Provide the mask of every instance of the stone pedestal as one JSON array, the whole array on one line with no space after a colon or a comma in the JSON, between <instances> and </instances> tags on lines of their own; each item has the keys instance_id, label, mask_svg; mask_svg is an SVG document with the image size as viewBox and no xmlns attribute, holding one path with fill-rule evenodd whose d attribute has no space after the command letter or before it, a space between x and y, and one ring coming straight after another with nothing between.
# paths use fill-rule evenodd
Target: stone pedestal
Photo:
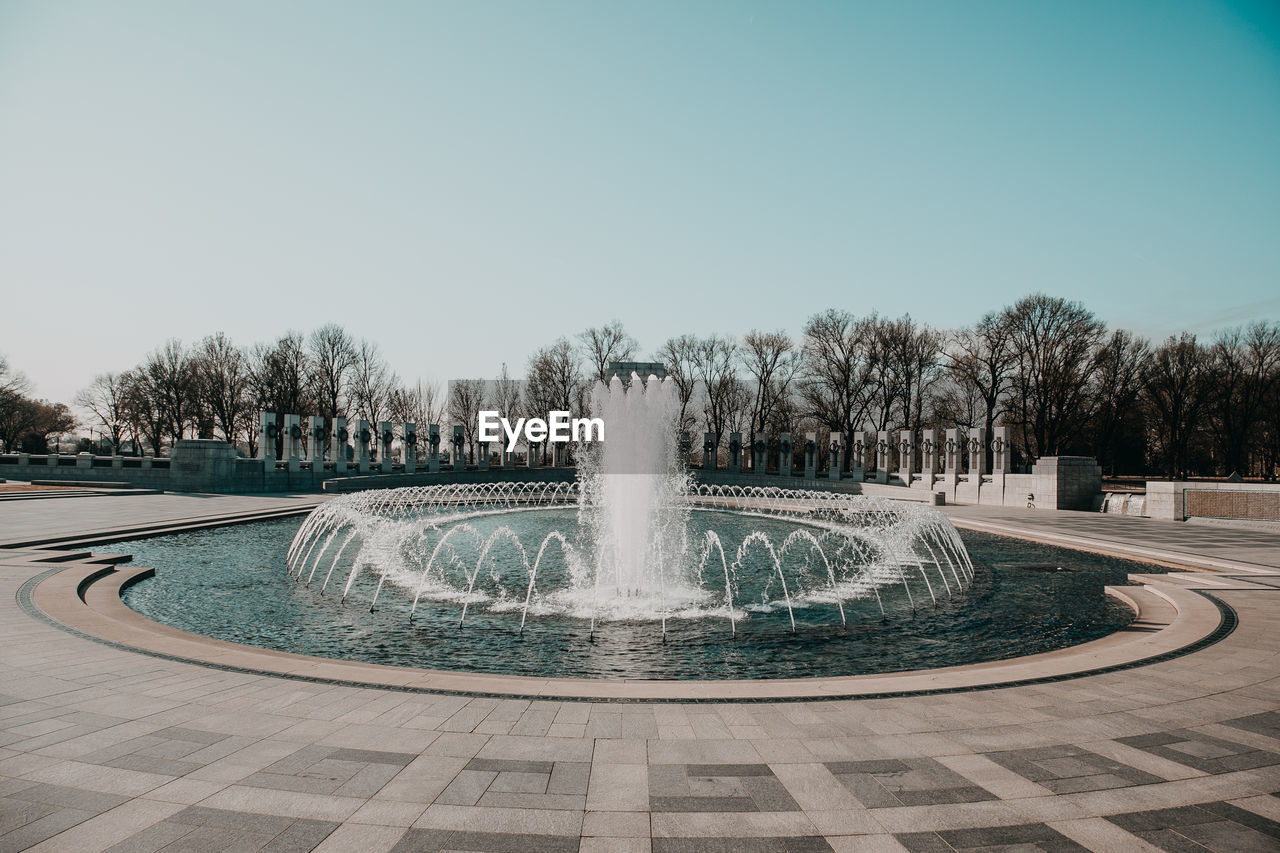
<instances>
[{"instance_id":1,"label":"stone pedestal","mask_svg":"<svg viewBox=\"0 0 1280 853\"><path fill-rule=\"evenodd\" d=\"M76 468L92 468L93 454L88 452L82 452L77 454L76 461Z\"/></svg>"},{"instance_id":2,"label":"stone pedestal","mask_svg":"<svg viewBox=\"0 0 1280 853\"><path fill-rule=\"evenodd\" d=\"M969 459L968 472L972 475L980 475L986 472L987 466L986 460L987 454L987 445L985 428L978 427L969 431L968 440Z\"/></svg>"},{"instance_id":3,"label":"stone pedestal","mask_svg":"<svg viewBox=\"0 0 1280 853\"><path fill-rule=\"evenodd\" d=\"M1010 473L1012 444L1011 439L1011 430L1008 426L998 425L993 428L992 443L992 466L993 472Z\"/></svg>"},{"instance_id":4,"label":"stone pedestal","mask_svg":"<svg viewBox=\"0 0 1280 853\"><path fill-rule=\"evenodd\" d=\"M344 473L349 469L348 450L349 433L346 418L333 418L331 422L330 447L330 457L333 462L334 472L339 473Z\"/></svg>"},{"instance_id":5,"label":"stone pedestal","mask_svg":"<svg viewBox=\"0 0 1280 853\"><path fill-rule=\"evenodd\" d=\"M440 465L439 450L441 441L439 428L439 424L428 424L428 472L437 474L440 470Z\"/></svg>"},{"instance_id":6,"label":"stone pedestal","mask_svg":"<svg viewBox=\"0 0 1280 853\"><path fill-rule=\"evenodd\" d=\"M368 473L370 469L370 453L373 437L369 422L362 419L358 423L356 438L356 465L359 473Z\"/></svg>"},{"instance_id":7,"label":"stone pedestal","mask_svg":"<svg viewBox=\"0 0 1280 853\"><path fill-rule=\"evenodd\" d=\"M403 443L403 469L405 473L415 473L417 461L417 440L416 423L404 423L402 437Z\"/></svg>"},{"instance_id":8,"label":"stone pedestal","mask_svg":"<svg viewBox=\"0 0 1280 853\"><path fill-rule=\"evenodd\" d=\"M920 484L924 489L932 491L935 483L939 467L940 448L938 438L938 431L933 428L922 430L920 443L921 453L921 475Z\"/></svg>"},{"instance_id":9,"label":"stone pedestal","mask_svg":"<svg viewBox=\"0 0 1280 853\"><path fill-rule=\"evenodd\" d=\"M892 448L889 431L878 431L876 439L875 455L876 468L874 482L887 485L889 476L890 456Z\"/></svg>"},{"instance_id":10,"label":"stone pedestal","mask_svg":"<svg viewBox=\"0 0 1280 853\"><path fill-rule=\"evenodd\" d=\"M301 442L303 431L300 416L296 414L287 414L284 418L284 448L283 457L287 462L289 472L296 472L300 470L301 450Z\"/></svg>"},{"instance_id":11,"label":"stone pedestal","mask_svg":"<svg viewBox=\"0 0 1280 853\"><path fill-rule=\"evenodd\" d=\"M260 412L258 434L258 449L257 458L266 462L274 463L276 456L276 440L279 434L279 428L276 413ZM271 470L275 465L266 465L266 470Z\"/></svg>"},{"instance_id":12,"label":"stone pedestal","mask_svg":"<svg viewBox=\"0 0 1280 853\"><path fill-rule=\"evenodd\" d=\"M959 471L962 446L958 428L950 428L945 431L945 439L943 447L944 473L954 475Z\"/></svg>"},{"instance_id":13,"label":"stone pedestal","mask_svg":"<svg viewBox=\"0 0 1280 853\"><path fill-rule=\"evenodd\" d=\"M900 430L898 440L895 448L898 452L898 476L905 485L910 486L912 481L912 474L915 469L915 448L912 431L908 430Z\"/></svg>"},{"instance_id":14,"label":"stone pedestal","mask_svg":"<svg viewBox=\"0 0 1280 853\"><path fill-rule=\"evenodd\" d=\"M184 439L178 441L172 450L167 489L175 491L195 492L232 491L235 478L236 450L225 441L202 439Z\"/></svg>"},{"instance_id":15,"label":"stone pedestal","mask_svg":"<svg viewBox=\"0 0 1280 853\"><path fill-rule=\"evenodd\" d=\"M866 473L867 433L862 430L852 432L852 443L850 449L850 476L855 482L860 483L864 482Z\"/></svg>"},{"instance_id":16,"label":"stone pedestal","mask_svg":"<svg viewBox=\"0 0 1280 853\"><path fill-rule=\"evenodd\" d=\"M381 473L389 473L393 471L392 445L394 438L392 422L379 422L379 460Z\"/></svg>"},{"instance_id":17,"label":"stone pedestal","mask_svg":"<svg viewBox=\"0 0 1280 853\"><path fill-rule=\"evenodd\" d=\"M805 435L805 442L803 447L804 459L804 477L807 479L815 479L817 472L817 459L818 455L817 436L816 432L807 432Z\"/></svg>"},{"instance_id":18,"label":"stone pedestal","mask_svg":"<svg viewBox=\"0 0 1280 853\"><path fill-rule=\"evenodd\" d=\"M463 426L455 423L453 432L452 445L453 469L455 472L465 470L466 462L465 432Z\"/></svg>"},{"instance_id":19,"label":"stone pedestal","mask_svg":"<svg viewBox=\"0 0 1280 853\"><path fill-rule=\"evenodd\" d=\"M308 418L307 431L309 442L309 454L313 470L322 470L324 461L326 432L324 418L320 416L312 416Z\"/></svg>"},{"instance_id":20,"label":"stone pedestal","mask_svg":"<svg viewBox=\"0 0 1280 853\"><path fill-rule=\"evenodd\" d=\"M778 467L779 475L783 477L790 477L793 471L794 457L794 449L790 433L782 433L779 438L779 463Z\"/></svg>"},{"instance_id":21,"label":"stone pedestal","mask_svg":"<svg viewBox=\"0 0 1280 853\"><path fill-rule=\"evenodd\" d=\"M717 447L713 432L704 432L703 453L703 461L702 468L706 471L712 471L716 470L716 463Z\"/></svg>"},{"instance_id":22,"label":"stone pedestal","mask_svg":"<svg viewBox=\"0 0 1280 853\"><path fill-rule=\"evenodd\" d=\"M729 472L733 474L737 474L741 473L742 467L742 438L741 433L735 432L730 434L729 447Z\"/></svg>"}]
</instances>

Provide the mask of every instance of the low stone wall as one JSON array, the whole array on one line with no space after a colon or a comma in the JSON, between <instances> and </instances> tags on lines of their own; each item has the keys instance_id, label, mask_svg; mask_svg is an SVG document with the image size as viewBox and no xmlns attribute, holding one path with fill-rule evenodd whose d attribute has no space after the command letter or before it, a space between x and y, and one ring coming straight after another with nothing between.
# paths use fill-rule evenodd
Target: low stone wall
<instances>
[{"instance_id":1,"label":"low stone wall","mask_svg":"<svg viewBox=\"0 0 1280 853\"><path fill-rule=\"evenodd\" d=\"M1191 517L1280 522L1280 484L1178 481L1147 481L1145 508L1147 517L1162 520L1183 521Z\"/></svg>"}]
</instances>

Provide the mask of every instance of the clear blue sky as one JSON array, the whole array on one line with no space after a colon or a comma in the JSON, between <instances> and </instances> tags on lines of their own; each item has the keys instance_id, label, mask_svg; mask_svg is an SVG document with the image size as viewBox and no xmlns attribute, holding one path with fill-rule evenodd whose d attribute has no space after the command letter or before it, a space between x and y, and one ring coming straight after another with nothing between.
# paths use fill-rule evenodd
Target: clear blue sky
<instances>
[{"instance_id":1,"label":"clear blue sky","mask_svg":"<svg viewBox=\"0 0 1280 853\"><path fill-rule=\"evenodd\" d=\"M98 371L126 369L170 335L189 342L221 329L243 344L334 321L378 342L405 377L495 376L504 360L519 374L535 346L618 316L649 352L669 335L783 327L797 333L808 315L831 306L960 326L1035 289L1079 299L1108 321L1156 337L1280 314L1280 4L1201 0L815 3L354 2L0 2L0 350L51 399L67 399Z\"/></svg>"}]
</instances>

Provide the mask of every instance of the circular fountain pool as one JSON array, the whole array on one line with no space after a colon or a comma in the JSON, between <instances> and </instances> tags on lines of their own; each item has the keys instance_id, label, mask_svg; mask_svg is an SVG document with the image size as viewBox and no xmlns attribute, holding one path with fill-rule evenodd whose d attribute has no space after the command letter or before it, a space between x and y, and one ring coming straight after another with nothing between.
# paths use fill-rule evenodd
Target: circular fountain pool
<instances>
[{"instance_id":1,"label":"circular fountain pool","mask_svg":"<svg viewBox=\"0 0 1280 853\"><path fill-rule=\"evenodd\" d=\"M345 543L349 526L277 521L144 540L123 546L140 564L156 566L157 575L126 590L125 603L157 621L221 639L298 653L420 668L508 674L607 679L712 679L822 677L912 670L1008 658L1085 642L1125 626L1132 614L1102 589L1150 566L970 532L956 538L966 566L950 564L933 538L934 560L842 544L848 529L892 532L894 542L913 542L910 529L936 512L869 502L862 509L908 516L895 522L848 514L841 520L786 498L790 513L776 514L689 507L683 575L659 596L641 585L629 590L609 571L585 583L599 555L582 566L562 543L579 541L581 510L573 504L505 505L481 501L449 509L380 492L381 516ZM711 533L724 551L706 549ZM343 510L335 500L329 519Z\"/></svg>"}]
</instances>

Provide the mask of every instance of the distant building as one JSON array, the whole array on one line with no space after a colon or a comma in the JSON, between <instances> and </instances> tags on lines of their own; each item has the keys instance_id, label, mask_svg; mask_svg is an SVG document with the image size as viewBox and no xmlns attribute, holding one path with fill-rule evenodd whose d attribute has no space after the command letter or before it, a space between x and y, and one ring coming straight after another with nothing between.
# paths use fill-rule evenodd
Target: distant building
<instances>
[{"instance_id":1,"label":"distant building","mask_svg":"<svg viewBox=\"0 0 1280 853\"><path fill-rule=\"evenodd\" d=\"M615 375L620 377L624 385L629 385L633 373L639 375L643 381L647 381L650 376L656 376L659 380L668 377L664 362L609 362L606 374L606 380L610 382Z\"/></svg>"}]
</instances>

